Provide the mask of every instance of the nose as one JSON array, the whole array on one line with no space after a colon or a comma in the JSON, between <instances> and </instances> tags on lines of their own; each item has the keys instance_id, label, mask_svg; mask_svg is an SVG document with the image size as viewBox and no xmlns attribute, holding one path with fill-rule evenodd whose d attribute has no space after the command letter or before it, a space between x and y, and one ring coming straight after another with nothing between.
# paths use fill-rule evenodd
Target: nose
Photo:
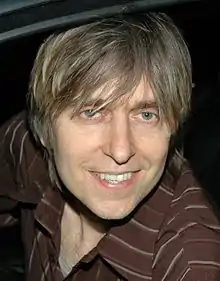
<instances>
[{"instance_id":1,"label":"nose","mask_svg":"<svg viewBox=\"0 0 220 281\"><path fill-rule=\"evenodd\" d=\"M129 120L127 120L126 116L120 116L122 117L117 116L117 118L113 118L110 125L109 133L107 137L107 143L104 149L104 153L113 159L118 165L122 165L127 163L132 156L134 156L135 152L134 148L132 135L130 127Z\"/></svg>"}]
</instances>

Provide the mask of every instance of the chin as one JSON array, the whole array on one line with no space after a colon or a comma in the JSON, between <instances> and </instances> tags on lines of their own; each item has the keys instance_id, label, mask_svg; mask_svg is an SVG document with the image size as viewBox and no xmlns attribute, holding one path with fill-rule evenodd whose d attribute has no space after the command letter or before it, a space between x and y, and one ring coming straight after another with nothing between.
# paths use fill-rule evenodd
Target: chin
<instances>
[{"instance_id":1,"label":"chin","mask_svg":"<svg viewBox=\"0 0 220 281\"><path fill-rule=\"evenodd\" d=\"M135 207L131 208L121 207L112 206L112 208L110 207L106 209L107 208L101 208L92 210L95 215L102 219L107 220L120 220L124 219L131 214Z\"/></svg>"}]
</instances>

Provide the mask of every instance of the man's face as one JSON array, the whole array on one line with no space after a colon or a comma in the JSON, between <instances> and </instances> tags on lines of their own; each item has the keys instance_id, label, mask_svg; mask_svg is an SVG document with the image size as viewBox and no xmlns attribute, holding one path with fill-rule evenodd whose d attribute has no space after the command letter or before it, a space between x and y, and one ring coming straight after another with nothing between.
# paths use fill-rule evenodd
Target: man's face
<instances>
[{"instance_id":1,"label":"man's face","mask_svg":"<svg viewBox=\"0 0 220 281\"><path fill-rule=\"evenodd\" d=\"M141 81L139 85L130 99L125 100L112 108L108 107L96 111L94 105L86 105L80 113L76 116L72 117L72 112L68 109L61 114L53 127L54 137L54 157L58 173L63 183L69 191L95 214L99 217L106 219L120 219L126 216L145 198L158 182L163 172L168 152L170 136L170 131L164 121L160 119L159 113L154 98L153 93L149 85ZM97 96L97 92L90 97L94 100Z\"/></svg>"}]
</instances>

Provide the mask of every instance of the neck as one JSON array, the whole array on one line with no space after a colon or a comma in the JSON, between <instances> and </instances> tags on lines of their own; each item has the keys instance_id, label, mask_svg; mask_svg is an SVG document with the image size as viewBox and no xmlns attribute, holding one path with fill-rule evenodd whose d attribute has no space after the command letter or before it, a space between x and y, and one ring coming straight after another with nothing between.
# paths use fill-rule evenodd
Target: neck
<instances>
[{"instance_id":1,"label":"neck","mask_svg":"<svg viewBox=\"0 0 220 281\"><path fill-rule=\"evenodd\" d=\"M95 240L100 237L103 237L106 233L108 229L107 223L103 220L94 215L94 214L83 205L79 202L78 203L76 206L76 211L79 218L81 228L82 238L84 241L88 241L92 239L91 238L92 236Z\"/></svg>"},{"instance_id":2,"label":"neck","mask_svg":"<svg viewBox=\"0 0 220 281\"><path fill-rule=\"evenodd\" d=\"M60 254L60 258L63 264L67 265L71 268L81 260L83 256L87 255L90 251L96 247L99 242L105 235L109 228L106 224L106 222L98 218L93 214L82 204L78 200L68 197L67 199L65 198L66 203L65 203L63 215L61 223L61 235Z\"/></svg>"},{"instance_id":3,"label":"neck","mask_svg":"<svg viewBox=\"0 0 220 281\"><path fill-rule=\"evenodd\" d=\"M80 249L94 248L98 243L105 235L109 228L106 222L96 216L83 205L79 201L75 201L74 204L71 204L67 201L65 205L63 218L62 223L62 227L64 231L66 238L64 239L70 239L74 241Z\"/></svg>"}]
</instances>

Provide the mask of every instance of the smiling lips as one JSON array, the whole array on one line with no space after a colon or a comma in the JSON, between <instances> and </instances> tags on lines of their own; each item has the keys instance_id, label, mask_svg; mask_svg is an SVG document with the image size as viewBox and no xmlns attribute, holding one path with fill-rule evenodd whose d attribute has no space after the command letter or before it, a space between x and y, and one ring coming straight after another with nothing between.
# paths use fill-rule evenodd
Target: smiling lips
<instances>
[{"instance_id":1,"label":"smiling lips","mask_svg":"<svg viewBox=\"0 0 220 281\"><path fill-rule=\"evenodd\" d=\"M100 173L95 174L102 180L104 180L111 184L115 184L123 182L131 179L132 177L132 173L130 172L126 173L118 174Z\"/></svg>"},{"instance_id":2,"label":"smiling lips","mask_svg":"<svg viewBox=\"0 0 220 281\"><path fill-rule=\"evenodd\" d=\"M100 183L106 187L127 187L131 185L136 177L137 172L127 172L125 173L116 174L110 173L93 173L93 174L97 180L98 178L99 183Z\"/></svg>"}]
</instances>

